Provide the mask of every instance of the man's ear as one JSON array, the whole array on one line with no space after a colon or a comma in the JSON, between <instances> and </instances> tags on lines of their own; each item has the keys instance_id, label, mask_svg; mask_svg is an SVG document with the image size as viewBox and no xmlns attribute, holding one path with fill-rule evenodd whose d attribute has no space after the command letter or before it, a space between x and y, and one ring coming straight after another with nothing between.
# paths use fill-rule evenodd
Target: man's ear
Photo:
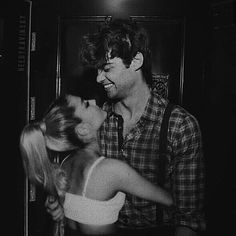
<instances>
[{"instance_id":1,"label":"man's ear","mask_svg":"<svg viewBox=\"0 0 236 236\"><path fill-rule=\"evenodd\" d=\"M144 61L143 54L141 52L137 52L136 56L134 57L131 63L131 65L134 69L134 70L138 71L136 70L140 69L143 64L143 59Z\"/></svg>"}]
</instances>

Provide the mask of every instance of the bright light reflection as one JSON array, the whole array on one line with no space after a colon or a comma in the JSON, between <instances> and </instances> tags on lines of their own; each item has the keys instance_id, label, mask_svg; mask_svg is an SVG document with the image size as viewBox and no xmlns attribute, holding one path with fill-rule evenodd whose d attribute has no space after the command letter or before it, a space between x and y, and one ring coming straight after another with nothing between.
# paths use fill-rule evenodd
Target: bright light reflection
<instances>
[{"instance_id":1,"label":"bright light reflection","mask_svg":"<svg viewBox=\"0 0 236 236\"><path fill-rule=\"evenodd\" d=\"M120 5L124 2L129 0L107 0L107 6L109 7L116 8L120 7Z\"/></svg>"}]
</instances>

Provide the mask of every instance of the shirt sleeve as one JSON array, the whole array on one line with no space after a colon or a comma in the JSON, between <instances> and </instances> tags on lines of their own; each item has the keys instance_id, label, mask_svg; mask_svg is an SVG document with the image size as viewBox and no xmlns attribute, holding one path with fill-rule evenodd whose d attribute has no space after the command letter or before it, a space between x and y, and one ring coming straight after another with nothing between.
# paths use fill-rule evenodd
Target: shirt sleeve
<instances>
[{"instance_id":1,"label":"shirt sleeve","mask_svg":"<svg viewBox=\"0 0 236 236\"><path fill-rule=\"evenodd\" d=\"M172 192L175 203L175 210L172 217L174 225L179 225L189 227L196 231L205 229L204 205L205 181L205 175L203 155L202 144L202 140L200 128L196 118L189 114L184 116L176 117L172 118L173 127L172 125L173 137L173 161L172 159L173 170L171 174L171 180Z\"/></svg>"}]
</instances>

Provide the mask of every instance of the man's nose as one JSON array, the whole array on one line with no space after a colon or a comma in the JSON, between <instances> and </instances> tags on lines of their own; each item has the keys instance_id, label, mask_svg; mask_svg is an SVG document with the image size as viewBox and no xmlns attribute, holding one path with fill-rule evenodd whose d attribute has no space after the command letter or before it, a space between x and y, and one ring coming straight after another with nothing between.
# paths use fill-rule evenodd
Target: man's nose
<instances>
[{"instance_id":1,"label":"man's nose","mask_svg":"<svg viewBox=\"0 0 236 236\"><path fill-rule=\"evenodd\" d=\"M97 83L101 83L105 78L104 72L102 71L98 71L97 78Z\"/></svg>"}]
</instances>

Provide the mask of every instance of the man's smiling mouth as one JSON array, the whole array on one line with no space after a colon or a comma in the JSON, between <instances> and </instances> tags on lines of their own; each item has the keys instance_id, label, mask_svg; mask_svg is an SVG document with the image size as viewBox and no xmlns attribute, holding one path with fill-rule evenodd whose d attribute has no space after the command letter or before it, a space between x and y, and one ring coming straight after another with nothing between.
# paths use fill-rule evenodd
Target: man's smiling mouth
<instances>
[{"instance_id":1,"label":"man's smiling mouth","mask_svg":"<svg viewBox=\"0 0 236 236\"><path fill-rule=\"evenodd\" d=\"M105 90L111 89L110 88L114 85L111 83L107 84L105 84L104 87Z\"/></svg>"}]
</instances>

